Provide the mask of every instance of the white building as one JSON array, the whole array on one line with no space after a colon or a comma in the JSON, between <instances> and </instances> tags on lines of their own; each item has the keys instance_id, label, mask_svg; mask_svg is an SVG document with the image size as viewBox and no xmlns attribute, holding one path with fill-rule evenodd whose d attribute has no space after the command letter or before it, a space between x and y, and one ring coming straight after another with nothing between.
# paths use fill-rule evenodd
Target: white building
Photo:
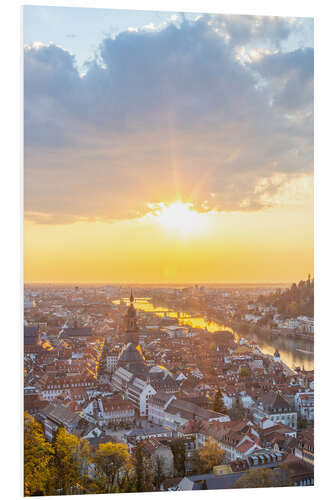
<instances>
[{"instance_id":1,"label":"white building","mask_svg":"<svg viewBox=\"0 0 333 500\"><path fill-rule=\"evenodd\" d=\"M100 423L106 424L133 423L135 416L135 410L133 405L128 401L122 399L118 397L114 398L98 398L99 419Z\"/></svg>"},{"instance_id":2,"label":"white building","mask_svg":"<svg viewBox=\"0 0 333 500\"><path fill-rule=\"evenodd\" d=\"M257 323L261 318L260 314L259 316L252 314L247 313L247 314L244 315L245 320L248 321L255 323Z\"/></svg>"},{"instance_id":3,"label":"white building","mask_svg":"<svg viewBox=\"0 0 333 500\"><path fill-rule=\"evenodd\" d=\"M107 371L111 373L116 369L118 361L118 351L114 350L112 350L107 354L106 359L106 363Z\"/></svg>"},{"instance_id":4,"label":"white building","mask_svg":"<svg viewBox=\"0 0 333 500\"><path fill-rule=\"evenodd\" d=\"M59 379L51 377L46 376L41 379L38 383L39 388L42 395L45 400L51 401L60 395L69 396L71 395L71 389L81 388L86 390L89 397L95 392L95 383L94 379L77 376L69 376Z\"/></svg>"},{"instance_id":5,"label":"white building","mask_svg":"<svg viewBox=\"0 0 333 500\"><path fill-rule=\"evenodd\" d=\"M269 392L263 396L257 406L252 407L253 415L254 419L259 423L264 417L268 417L272 422L277 423L281 423L293 429L297 430L297 413L294 407L288 402L277 392Z\"/></svg>"},{"instance_id":6,"label":"white building","mask_svg":"<svg viewBox=\"0 0 333 500\"><path fill-rule=\"evenodd\" d=\"M308 421L313 421L314 419L314 392L304 392L302 393L297 393L295 396L295 406L298 413L302 418L307 420Z\"/></svg>"},{"instance_id":7,"label":"white building","mask_svg":"<svg viewBox=\"0 0 333 500\"><path fill-rule=\"evenodd\" d=\"M314 333L314 318L305 316L299 316L297 319L300 323L301 330L308 333Z\"/></svg>"},{"instance_id":8,"label":"white building","mask_svg":"<svg viewBox=\"0 0 333 500\"><path fill-rule=\"evenodd\" d=\"M232 408L234 399L234 394L231 394L227 392L223 391L221 392L225 408L228 410L229 410Z\"/></svg>"},{"instance_id":9,"label":"white building","mask_svg":"<svg viewBox=\"0 0 333 500\"><path fill-rule=\"evenodd\" d=\"M156 424L160 425L164 425L165 421L165 411L167 407L172 400L176 399L176 396L171 394L167 394L159 390L150 400L148 404L148 420Z\"/></svg>"},{"instance_id":10,"label":"white building","mask_svg":"<svg viewBox=\"0 0 333 500\"><path fill-rule=\"evenodd\" d=\"M117 368L112 377L112 384L115 389L120 391L123 393L139 412L140 416L146 416L148 412L148 402L149 398L156 394L156 391L147 380L141 379L139 375L138 376L124 367Z\"/></svg>"}]
</instances>

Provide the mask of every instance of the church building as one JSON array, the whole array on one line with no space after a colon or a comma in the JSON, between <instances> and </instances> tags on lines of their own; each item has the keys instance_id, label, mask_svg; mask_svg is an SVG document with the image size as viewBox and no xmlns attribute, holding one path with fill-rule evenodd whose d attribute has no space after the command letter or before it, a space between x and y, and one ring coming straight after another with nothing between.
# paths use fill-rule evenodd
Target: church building
<instances>
[{"instance_id":1,"label":"church building","mask_svg":"<svg viewBox=\"0 0 333 500\"><path fill-rule=\"evenodd\" d=\"M147 416L148 412L148 400L159 390L164 390L168 392L177 392L179 388L178 384L167 370L161 371L156 371L154 367L149 369L147 365L142 347L138 342L139 329L137 325L136 311L134 305L134 298L131 290L130 301L126 317L126 330L127 342L124 346L119 355L117 367L112 376L112 385L114 389L120 391L126 398L132 402L139 412L140 416Z\"/></svg>"}]
</instances>

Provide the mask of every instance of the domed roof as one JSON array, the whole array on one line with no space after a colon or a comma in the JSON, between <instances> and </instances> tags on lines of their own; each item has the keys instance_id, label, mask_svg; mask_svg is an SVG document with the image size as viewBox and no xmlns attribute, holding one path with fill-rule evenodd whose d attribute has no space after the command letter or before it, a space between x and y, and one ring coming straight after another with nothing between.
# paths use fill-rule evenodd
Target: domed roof
<instances>
[{"instance_id":1,"label":"domed roof","mask_svg":"<svg viewBox=\"0 0 333 500\"><path fill-rule=\"evenodd\" d=\"M132 343L128 343L121 352L119 357L119 361L130 363L135 362L144 362L144 358L141 347L140 346L136 346Z\"/></svg>"}]
</instances>

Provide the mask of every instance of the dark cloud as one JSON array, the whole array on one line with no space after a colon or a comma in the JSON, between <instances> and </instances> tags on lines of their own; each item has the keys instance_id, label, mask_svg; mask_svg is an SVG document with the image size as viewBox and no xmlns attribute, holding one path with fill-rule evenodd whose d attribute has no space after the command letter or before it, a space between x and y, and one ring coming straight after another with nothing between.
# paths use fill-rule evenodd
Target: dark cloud
<instances>
[{"instance_id":1,"label":"dark cloud","mask_svg":"<svg viewBox=\"0 0 333 500\"><path fill-rule=\"evenodd\" d=\"M252 39L270 37L275 46L289 36L293 24L281 18L204 17L195 22L184 22L178 27L172 24L159 31L130 31L103 40L95 60L86 65L86 75L80 75L73 56L65 50L54 45L28 47L25 51L25 201L27 216L37 222L62 223L83 219L117 220L145 214L148 203L168 202L180 198L191 201L200 210L259 210L267 203L255 187L261 179L280 176L284 180L312 172L312 118L313 52L309 49L287 53L279 52L266 55L251 64L242 64L235 56L235 47ZM278 182L266 183L270 194L281 186ZM258 79L265 81L266 86L258 86ZM227 38L220 32L227 29Z\"/></svg>"},{"instance_id":2,"label":"dark cloud","mask_svg":"<svg viewBox=\"0 0 333 500\"><path fill-rule=\"evenodd\" d=\"M314 65L314 52L312 48L300 49L287 53L275 53L264 57L257 63L254 66L264 78L268 80L276 106L291 110L313 108L313 87Z\"/></svg>"}]
</instances>

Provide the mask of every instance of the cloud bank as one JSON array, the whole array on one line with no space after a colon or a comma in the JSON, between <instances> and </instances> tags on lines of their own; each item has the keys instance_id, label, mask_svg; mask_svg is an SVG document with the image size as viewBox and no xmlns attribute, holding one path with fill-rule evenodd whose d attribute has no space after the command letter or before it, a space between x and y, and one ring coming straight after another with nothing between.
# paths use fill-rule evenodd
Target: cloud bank
<instances>
[{"instance_id":1,"label":"cloud bank","mask_svg":"<svg viewBox=\"0 0 333 500\"><path fill-rule=\"evenodd\" d=\"M242 16L201 16L194 22L171 23L161 29L128 30L112 38L104 38L94 60L87 63L85 75L79 73L74 56L64 49L53 44L46 45L36 44L25 48L24 67L25 115L25 209L27 218L39 223L70 223L80 220L120 220L141 216L150 211L149 204L166 203L180 199L191 202L198 211L224 211L259 210L266 207L285 183L313 173L313 48L303 48L287 51L281 47L301 24L291 19Z\"/></svg>"}]
</instances>

